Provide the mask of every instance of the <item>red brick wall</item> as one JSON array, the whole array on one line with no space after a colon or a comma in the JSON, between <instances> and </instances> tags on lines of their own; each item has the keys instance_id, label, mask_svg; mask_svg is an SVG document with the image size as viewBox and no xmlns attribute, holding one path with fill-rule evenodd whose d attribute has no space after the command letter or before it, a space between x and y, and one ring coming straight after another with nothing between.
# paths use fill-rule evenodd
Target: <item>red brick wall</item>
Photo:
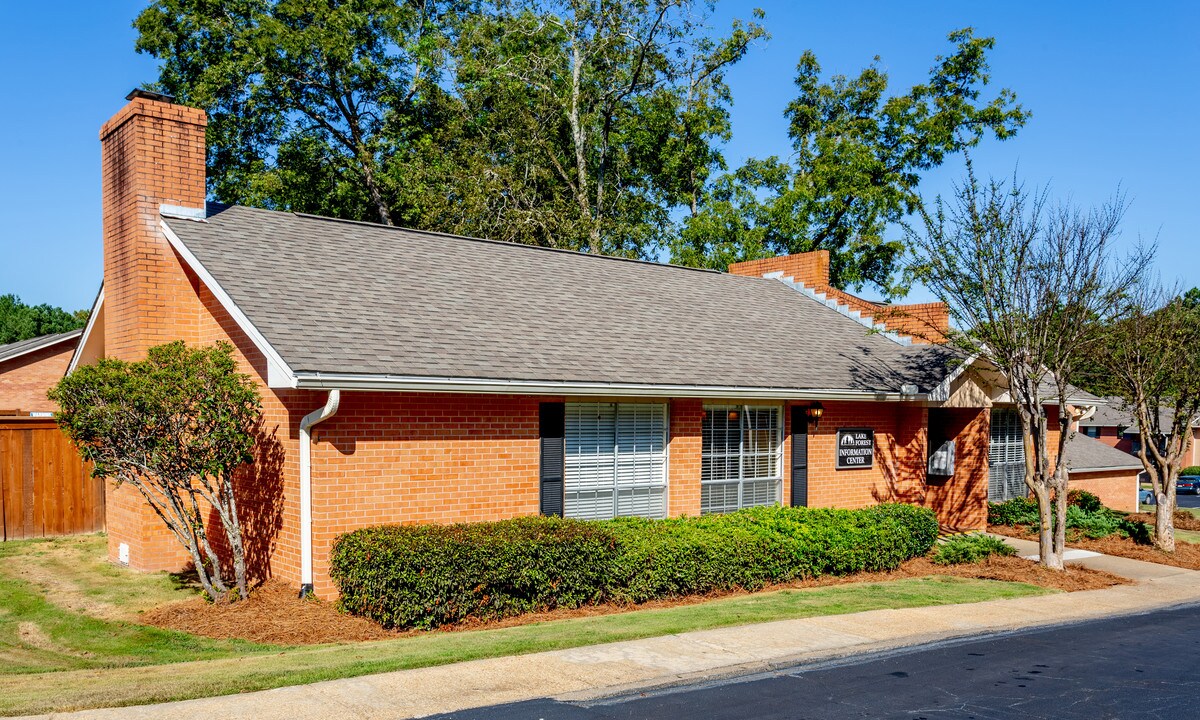
<instances>
[{"instance_id":1,"label":"red brick wall","mask_svg":"<svg viewBox=\"0 0 1200 720\"><path fill-rule=\"evenodd\" d=\"M1070 475L1069 488L1089 491L1098 496L1104 505L1116 510L1132 512L1137 512L1137 482L1138 470L1114 470L1116 471L1085 473L1074 473Z\"/></svg>"},{"instance_id":2,"label":"red brick wall","mask_svg":"<svg viewBox=\"0 0 1200 720\"><path fill-rule=\"evenodd\" d=\"M105 355L133 361L144 357L147 347L179 339L197 343L202 308L197 295L198 282L185 273L159 228L159 204L202 208L205 201L205 113L196 109L139 98L130 102L102 127L100 134L102 174L102 220L104 243L105 329ZM143 570L178 569L185 557L182 549L134 488L109 486L107 502L110 559L117 560L120 543L129 544L131 566Z\"/></svg>"},{"instance_id":3,"label":"red brick wall","mask_svg":"<svg viewBox=\"0 0 1200 720\"><path fill-rule=\"evenodd\" d=\"M70 361L76 343L72 340L58 344L0 363L0 411L20 410L23 415L31 411L57 411L57 405L47 398L47 391L62 378Z\"/></svg>"},{"instance_id":4,"label":"red brick wall","mask_svg":"<svg viewBox=\"0 0 1200 720\"><path fill-rule=\"evenodd\" d=\"M670 429L668 452L668 511L671 516L690 515L699 515L701 506L701 490L700 485L702 441L703 401L696 399L677 399L672 401L669 409Z\"/></svg>"},{"instance_id":5,"label":"red brick wall","mask_svg":"<svg viewBox=\"0 0 1200 720\"><path fill-rule=\"evenodd\" d=\"M955 472L952 478L930 478L923 504L936 510L942 524L953 529L983 529L986 525L988 485L988 453L990 426L990 408L944 409L930 409L930 422L938 424L939 433L946 437L955 439Z\"/></svg>"}]
</instances>

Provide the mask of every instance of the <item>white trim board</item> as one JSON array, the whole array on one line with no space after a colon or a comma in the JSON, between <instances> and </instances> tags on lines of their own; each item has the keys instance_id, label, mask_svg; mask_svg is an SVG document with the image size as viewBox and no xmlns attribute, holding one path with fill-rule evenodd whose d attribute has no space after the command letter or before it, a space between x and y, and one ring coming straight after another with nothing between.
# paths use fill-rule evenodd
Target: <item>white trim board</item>
<instances>
[{"instance_id":1,"label":"white trim board","mask_svg":"<svg viewBox=\"0 0 1200 720\"><path fill-rule=\"evenodd\" d=\"M90 337L102 307L104 298L105 290L102 282L97 296L91 309L88 321L78 342L72 356L65 374L69 374L77 368L81 353Z\"/></svg>"},{"instance_id":2,"label":"white trim board","mask_svg":"<svg viewBox=\"0 0 1200 720\"><path fill-rule=\"evenodd\" d=\"M233 300L220 284L176 234L171 229L164 218L159 224L169 243L197 275L239 327L250 339L267 360L268 371L267 383L270 388L287 388L296 387L295 374L279 354Z\"/></svg>"},{"instance_id":3,"label":"white trim board","mask_svg":"<svg viewBox=\"0 0 1200 720\"><path fill-rule=\"evenodd\" d=\"M74 339L78 339L83 331L69 331L75 333L44 342L33 345L24 349L20 352L0 359L0 363L6 363L12 360L17 359L64 342L68 342Z\"/></svg>"}]
</instances>

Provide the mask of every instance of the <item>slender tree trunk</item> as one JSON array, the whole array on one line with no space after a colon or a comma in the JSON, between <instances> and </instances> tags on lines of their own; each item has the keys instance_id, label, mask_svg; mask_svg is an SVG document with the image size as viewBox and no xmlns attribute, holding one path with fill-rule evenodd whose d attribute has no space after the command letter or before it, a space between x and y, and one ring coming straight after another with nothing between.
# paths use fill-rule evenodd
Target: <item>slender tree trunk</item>
<instances>
[{"instance_id":1,"label":"slender tree trunk","mask_svg":"<svg viewBox=\"0 0 1200 720\"><path fill-rule=\"evenodd\" d=\"M220 477L222 494L226 500L225 507L225 512L228 516L228 520L223 522L226 528L226 533L231 550L235 581L242 600L248 597L248 588L244 546L236 499L230 478Z\"/></svg>"},{"instance_id":2,"label":"slender tree trunk","mask_svg":"<svg viewBox=\"0 0 1200 720\"><path fill-rule=\"evenodd\" d=\"M1161 486L1156 488L1156 502L1154 547L1169 552L1175 552L1174 516L1177 506L1176 488L1177 472L1172 467L1160 468L1158 475L1161 479Z\"/></svg>"},{"instance_id":3,"label":"slender tree trunk","mask_svg":"<svg viewBox=\"0 0 1200 720\"><path fill-rule=\"evenodd\" d=\"M1065 469L1055 469L1055 496L1054 500L1056 521L1055 525L1053 555L1055 560L1054 569L1062 569L1065 564L1063 558L1065 551L1066 518L1068 503L1068 483Z\"/></svg>"}]
</instances>

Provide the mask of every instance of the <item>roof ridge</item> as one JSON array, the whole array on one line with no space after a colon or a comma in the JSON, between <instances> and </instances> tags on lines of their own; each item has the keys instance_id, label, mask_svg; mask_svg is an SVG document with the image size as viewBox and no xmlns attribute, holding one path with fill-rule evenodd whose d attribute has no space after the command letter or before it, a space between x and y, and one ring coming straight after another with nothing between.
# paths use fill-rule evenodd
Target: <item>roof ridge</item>
<instances>
[{"instance_id":1,"label":"roof ridge","mask_svg":"<svg viewBox=\"0 0 1200 720\"><path fill-rule=\"evenodd\" d=\"M714 269L700 268L637 258L632 258L561 248L549 247L518 242L485 238L393 225L386 225L365 221L336 218L307 213L274 211L257 208L248 208L255 210L263 210L267 212L279 212L283 214L291 214L299 218L364 226L374 229L415 233L422 235L536 250L553 252L590 258L640 264L665 268L721 275L730 274Z\"/></svg>"}]
</instances>

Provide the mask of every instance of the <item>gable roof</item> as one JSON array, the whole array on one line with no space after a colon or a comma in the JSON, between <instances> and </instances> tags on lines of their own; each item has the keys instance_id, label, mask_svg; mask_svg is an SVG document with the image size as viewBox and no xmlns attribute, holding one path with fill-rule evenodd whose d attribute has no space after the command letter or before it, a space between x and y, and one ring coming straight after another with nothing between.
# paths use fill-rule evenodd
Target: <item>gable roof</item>
<instances>
[{"instance_id":1,"label":"gable roof","mask_svg":"<svg viewBox=\"0 0 1200 720\"><path fill-rule=\"evenodd\" d=\"M1065 451L1065 463L1071 472L1081 472L1115 470L1142 470L1142 464L1138 458L1081 433L1076 433L1068 441Z\"/></svg>"},{"instance_id":2,"label":"gable roof","mask_svg":"<svg viewBox=\"0 0 1200 720\"><path fill-rule=\"evenodd\" d=\"M925 393L943 379L952 352L935 346L904 346L775 280L317 217L234 206L213 208L203 221L164 215L165 234L202 276L207 275L268 344L301 387L348 387L347 383L428 378L586 384L617 389L641 385L680 388L761 389L898 395L907 383Z\"/></svg>"},{"instance_id":3,"label":"gable roof","mask_svg":"<svg viewBox=\"0 0 1200 720\"><path fill-rule=\"evenodd\" d=\"M83 334L83 329L76 329L67 332L45 335L9 344L0 345L0 363L65 342L75 340Z\"/></svg>"},{"instance_id":4,"label":"gable roof","mask_svg":"<svg viewBox=\"0 0 1200 720\"><path fill-rule=\"evenodd\" d=\"M1097 410L1090 419L1080 422L1080 426L1091 427L1117 427L1130 432L1137 433L1137 423L1132 412L1123 398L1112 396L1101 399L1105 404L1097 406ZM1172 425L1172 410L1165 408L1159 408L1159 427L1167 432ZM1200 426L1200 418L1192 423L1193 427Z\"/></svg>"}]
</instances>

